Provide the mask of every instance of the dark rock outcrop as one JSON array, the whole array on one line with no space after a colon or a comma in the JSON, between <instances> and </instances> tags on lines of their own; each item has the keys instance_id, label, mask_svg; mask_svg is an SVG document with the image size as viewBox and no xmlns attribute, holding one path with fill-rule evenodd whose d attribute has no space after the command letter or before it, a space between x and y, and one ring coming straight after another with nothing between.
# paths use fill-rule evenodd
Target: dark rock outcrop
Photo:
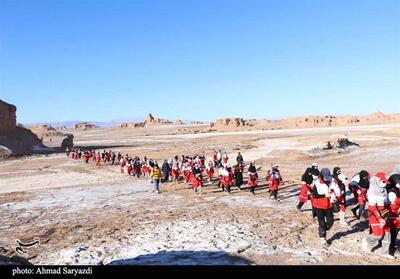
<instances>
[{"instance_id":1,"label":"dark rock outcrop","mask_svg":"<svg viewBox=\"0 0 400 279\"><path fill-rule=\"evenodd\" d=\"M0 100L0 141L1 153L2 157L6 157L10 155L23 155L35 153L48 153L49 151L46 146L44 146L41 140L31 130L27 129L22 126L16 125L16 107L12 105Z\"/></svg>"},{"instance_id":2,"label":"dark rock outcrop","mask_svg":"<svg viewBox=\"0 0 400 279\"><path fill-rule=\"evenodd\" d=\"M7 135L14 134L16 130L16 107L1 100L0 101L0 136L3 135Z\"/></svg>"}]
</instances>

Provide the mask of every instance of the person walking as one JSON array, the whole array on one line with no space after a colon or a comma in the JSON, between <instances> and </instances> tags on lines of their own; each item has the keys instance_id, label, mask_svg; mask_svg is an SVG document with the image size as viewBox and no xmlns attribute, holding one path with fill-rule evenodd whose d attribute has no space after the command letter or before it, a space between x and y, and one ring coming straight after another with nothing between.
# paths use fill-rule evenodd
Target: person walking
<instances>
[{"instance_id":1,"label":"person walking","mask_svg":"<svg viewBox=\"0 0 400 279\"><path fill-rule=\"evenodd\" d=\"M366 203L367 202L367 198L366 198L369 186L370 177L369 173L365 170L362 170L352 178L349 187L353 194L356 206L351 209L352 212L355 217L357 217L363 222L367 221L364 216ZM359 209L359 213L357 216L357 209Z\"/></svg>"},{"instance_id":2,"label":"person walking","mask_svg":"<svg viewBox=\"0 0 400 279\"><path fill-rule=\"evenodd\" d=\"M234 166L234 173L235 185L240 191L241 189L241 185L243 185L243 169L240 164L238 164Z\"/></svg>"},{"instance_id":3,"label":"person walking","mask_svg":"<svg viewBox=\"0 0 400 279\"><path fill-rule=\"evenodd\" d=\"M244 164L244 161L242 156L240 152L238 152L238 154L236 158L237 164L240 165Z\"/></svg>"},{"instance_id":4,"label":"person walking","mask_svg":"<svg viewBox=\"0 0 400 279\"><path fill-rule=\"evenodd\" d=\"M153 183L154 181L154 186L153 193L155 193L159 194L160 192L159 188L161 176L161 171L156 161L154 164L154 167L152 168L150 176L151 176Z\"/></svg>"},{"instance_id":5,"label":"person walking","mask_svg":"<svg viewBox=\"0 0 400 279\"><path fill-rule=\"evenodd\" d=\"M334 167L333 172L333 177L335 184L333 185L338 186L333 189L333 191L335 195L337 205L339 208L339 213L340 225L345 226L349 225L349 223L345 220L346 208L346 187L345 182L346 182L348 178L343 174L342 173L340 167Z\"/></svg>"},{"instance_id":6,"label":"person walking","mask_svg":"<svg viewBox=\"0 0 400 279\"><path fill-rule=\"evenodd\" d=\"M316 214L318 219L318 228L319 236L321 244L325 246L330 246L326 239L326 235L327 233L333 225L334 221L332 206L330 199L331 198L330 189L332 182L332 176L330 170L327 168L323 168L320 173L319 178L313 182L313 186L312 195L313 195L312 204L315 209Z\"/></svg>"},{"instance_id":7,"label":"person walking","mask_svg":"<svg viewBox=\"0 0 400 279\"><path fill-rule=\"evenodd\" d=\"M270 198L275 198L273 199L278 200L278 191L279 185L283 184L283 180L280 173L279 166L278 164L274 164L272 167L272 169L268 171L267 177L267 181L269 186L270 192Z\"/></svg>"},{"instance_id":8,"label":"person walking","mask_svg":"<svg viewBox=\"0 0 400 279\"><path fill-rule=\"evenodd\" d=\"M167 160L164 160L164 162L162 166L162 171L163 177L162 182L165 183L169 182L169 176L171 169L170 165Z\"/></svg>"},{"instance_id":9,"label":"person walking","mask_svg":"<svg viewBox=\"0 0 400 279\"><path fill-rule=\"evenodd\" d=\"M400 227L400 174L394 173L389 178L389 183L387 189L388 194L388 198L390 202L390 211L388 220L390 229L391 238L389 252L393 257L396 250L396 245L395 245L397 237Z\"/></svg>"},{"instance_id":10,"label":"person walking","mask_svg":"<svg viewBox=\"0 0 400 279\"><path fill-rule=\"evenodd\" d=\"M378 172L370 179L369 188L367 195L368 205L368 220L370 231L369 236L363 240L363 248L367 251L372 252L376 250L382 255L389 258L393 258L393 256L389 254L391 234L389 224L386 220L387 215L390 213L390 203L386 187L388 181L385 174L382 172Z\"/></svg>"},{"instance_id":11,"label":"person walking","mask_svg":"<svg viewBox=\"0 0 400 279\"><path fill-rule=\"evenodd\" d=\"M258 185L258 176L257 171L255 166L255 162L251 162L249 167L248 170L248 185L250 186L250 190L255 196L255 187L259 186Z\"/></svg>"}]
</instances>

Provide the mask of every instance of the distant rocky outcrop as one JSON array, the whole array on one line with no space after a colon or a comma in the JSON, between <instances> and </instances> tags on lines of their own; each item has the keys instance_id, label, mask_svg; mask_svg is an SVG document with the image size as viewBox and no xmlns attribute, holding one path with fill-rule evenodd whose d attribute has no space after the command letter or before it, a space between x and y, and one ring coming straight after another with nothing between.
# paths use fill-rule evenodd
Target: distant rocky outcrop
<instances>
[{"instance_id":1,"label":"distant rocky outcrop","mask_svg":"<svg viewBox=\"0 0 400 279\"><path fill-rule=\"evenodd\" d=\"M81 122L83 123L79 123L75 124L74 128L77 130L85 130L97 128L98 127L94 124L86 122Z\"/></svg>"},{"instance_id":2,"label":"distant rocky outcrop","mask_svg":"<svg viewBox=\"0 0 400 279\"><path fill-rule=\"evenodd\" d=\"M140 128L145 126L144 122L140 122L138 123L124 123L120 124L120 128Z\"/></svg>"},{"instance_id":3,"label":"distant rocky outcrop","mask_svg":"<svg viewBox=\"0 0 400 279\"><path fill-rule=\"evenodd\" d=\"M319 116L313 115L300 117L296 117L277 120L259 119L260 120L253 119L245 120L241 118L227 118L219 119L211 123L209 127L219 130L245 130L252 129L250 130L265 129L280 129L303 128L333 127L340 126L366 124L373 124L393 122L400 122L400 113L386 115L380 112L378 112L363 116L354 116L350 115L338 116L331 115Z\"/></svg>"},{"instance_id":4,"label":"distant rocky outcrop","mask_svg":"<svg viewBox=\"0 0 400 279\"><path fill-rule=\"evenodd\" d=\"M252 126L248 123L242 118L221 118L223 119L218 119L214 122L211 122L209 126L214 129L221 130L229 130L247 127L248 127Z\"/></svg>"},{"instance_id":5,"label":"distant rocky outcrop","mask_svg":"<svg viewBox=\"0 0 400 279\"><path fill-rule=\"evenodd\" d=\"M10 155L24 155L36 153L46 153L51 152L34 133L28 129L18 126L16 126L14 133L8 135L4 135L0 137L0 146L2 146L3 151L8 150Z\"/></svg>"},{"instance_id":6,"label":"distant rocky outcrop","mask_svg":"<svg viewBox=\"0 0 400 279\"><path fill-rule=\"evenodd\" d=\"M148 116L148 117L145 118L144 122L145 126L156 126L168 124L172 124L174 123L170 121L165 119L158 118L154 118L152 114L150 112Z\"/></svg>"},{"instance_id":7,"label":"distant rocky outcrop","mask_svg":"<svg viewBox=\"0 0 400 279\"><path fill-rule=\"evenodd\" d=\"M66 134L66 137L63 138L61 143L61 147L62 149L66 149L68 146L68 148L72 148L74 145L73 141L74 137L72 134Z\"/></svg>"},{"instance_id":8,"label":"distant rocky outcrop","mask_svg":"<svg viewBox=\"0 0 400 279\"><path fill-rule=\"evenodd\" d=\"M204 124L204 122L200 121L192 121L189 123L196 125L200 124Z\"/></svg>"},{"instance_id":9,"label":"distant rocky outcrop","mask_svg":"<svg viewBox=\"0 0 400 279\"><path fill-rule=\"evenodd\" d=\"M174 122L165 119L157 118L153 117L153 116L150 112L147 117L143 120L145 121L143 122L123 123L118 126L121 128L140 128L152 126L156 126L167 125L171 124L180 125L184 124L183 121L179 120L177 120Z\"/></svg>"},{"instance_id":10,"label":"distant rocky outcrop","mask_svg":"<svg viewBox=\"0 0 400 279\"><path fill-rule=\"evenodd\" d=\"M37 126L33 126L29 127L32 132L37 135L39 139L41 139L42 143L50 147L60 147L64 148L69 147L73 147L73 135L71 134L65 134L50 125L35 125Z\"/></svg>"},{"instance_id":11,"label":"distant rocky outcrop","mask_svg":"<svg viewBox=\"0 0 400 279\"><path fill-rule=\"evenodd\" d=\"M400 121L400 117L388 115L379 112L364 116L353 116L349 115L339 116L328 115L324 116L310 116L304 117L290 118L269 122L270 126L276 128L307 128L322 127L341 126L359 124L374 124L388 122L396 121Z\"/></svg>"}]
</instances>

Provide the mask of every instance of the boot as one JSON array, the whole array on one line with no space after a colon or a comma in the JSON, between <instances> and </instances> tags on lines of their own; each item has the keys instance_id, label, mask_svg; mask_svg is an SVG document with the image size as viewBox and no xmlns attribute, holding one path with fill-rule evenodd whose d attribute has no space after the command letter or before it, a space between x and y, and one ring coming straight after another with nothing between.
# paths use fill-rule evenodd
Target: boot
<instances>
[{"instance_id":1,"label":"boot","mask_svg":"<svg viewBox=\"0 0 400 279\"><path fill-rule=\"evenodd\" d=\"M329 243L327 241L325 237L320 237L320 242L322 246L326 248L329 247Z\"/></svg>"},{"instance_id":2,"label":"boot","mask_svg":"<svg viewBox=\"0 0 400 279\"><path fill-rule=\"evenodd\" d=\"M363 249L364 247L365 251L372 252L378 248L380 244L379 242L380 242L381 237L379 236L370 235L365 239L365 243L363 243Z\"/></svg>"},{"instance_id":3,"label":"boot","mask_svg":"<svg viewBox=\"0 0 400 279\"><path fill-rule=\"evenodd\" d=\"M380 251L379 251L381 255L391 259L393 259L395 258L393 254L392 256L390 253L390 246L391 236L390 232L386 232L382 240L382 245Z\"/></svg>"},{"instance_id":4,"label":"boot","mask_svg":"<svg viewBox=\"0 0 400 279\"><path fill-rule=\"evenodd\" d=\"M361 222L367 222L366 215L365 205L361 205L359 211L359 218Z\"/></svg>"},{"instance_id":5,"label":"boot","mask_svg":"<svg viewBox=\"0 0 400 279\"><path fill-rule=\"evenodd\" d=\"M314 207L312 207L312 215L313 219L316 219L317 217L317 215Z\"/></svg>"},{"instance_id":6,"label":"boot","mask_svg":"<svg viewBox=\"0 0 400 279\"><path fill-rule=\"evenodd\" d=\"M354 217L357 217L357 207L355 207L351 209L352 213L353 213Z\"/></svg>"},{"instance_id":7,"label":"boot","mask_svg":"<svg viewBox=\"0 0 400 279\"><path fill-rule=\"evenodd\" d=\"M340 221L340 225L343 226L348 226L349 224L345 219L345 212L341 211L339 213Z\"/></svg>"},{"instance_id":8,"label":"boot","mask_svg":"<svg viewBox=\"0 0 400 279\"><path fill-rule=\"evenodd\" d=\"M296 207L301 213L302 210L301 209L304 203L301 202L300 201Z\"/></svg>"}]
</instances>

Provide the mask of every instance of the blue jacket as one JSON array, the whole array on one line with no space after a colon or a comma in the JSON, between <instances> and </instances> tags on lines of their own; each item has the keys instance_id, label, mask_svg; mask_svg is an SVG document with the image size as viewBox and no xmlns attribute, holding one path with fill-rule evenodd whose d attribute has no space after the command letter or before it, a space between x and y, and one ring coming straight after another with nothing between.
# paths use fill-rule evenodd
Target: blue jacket
<instances>
[{"instance_id":1,"label":"blue jacket","mask_svg":"<svg viewBox=\"0 0 400 279\"><path fill-rule=\"evenodd\" d=\"M169 173L171 169L168 163L163 163L162 168L163 176L165 176L169 175Z\"/></svg>"}]
</instances>

